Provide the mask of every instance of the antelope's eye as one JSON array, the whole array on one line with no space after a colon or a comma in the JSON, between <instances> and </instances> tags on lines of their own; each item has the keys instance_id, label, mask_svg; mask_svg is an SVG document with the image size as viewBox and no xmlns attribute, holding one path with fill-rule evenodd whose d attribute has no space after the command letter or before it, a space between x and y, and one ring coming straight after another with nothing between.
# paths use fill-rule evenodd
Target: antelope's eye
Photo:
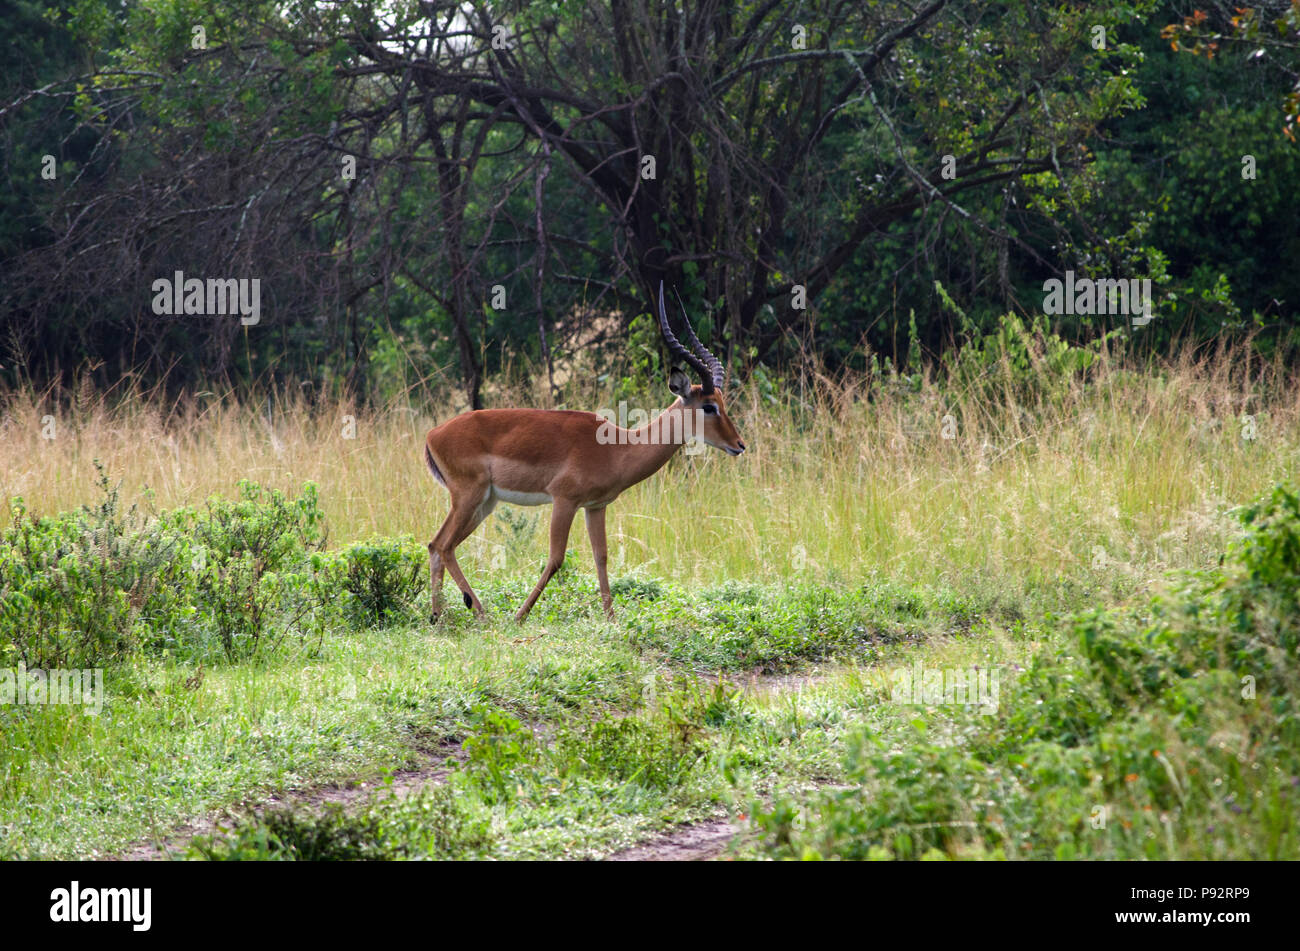
<instances>
[{"instance_id":1,"label":"antelope's eye","mask_svg":"<svg viewBox=\"0 0 1300 951\"><path fill-rule=\"evenodd\" d=\"M704 413L708 415L716 415L718 412L717 404L705 403L702 407Z\"/></svg>"}]
</instances>

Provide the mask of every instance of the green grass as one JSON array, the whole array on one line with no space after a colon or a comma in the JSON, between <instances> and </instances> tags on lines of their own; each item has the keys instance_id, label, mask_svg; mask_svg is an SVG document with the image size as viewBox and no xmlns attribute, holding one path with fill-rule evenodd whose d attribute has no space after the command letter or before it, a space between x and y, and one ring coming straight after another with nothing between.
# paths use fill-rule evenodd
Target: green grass
<instances>
[{"instance_id":1,"label":"green grass","mask_svg":"<svg viewBox=\"0 0 1300 951\"><path fill-rule=\"evenodd\" d=\"M721 812L747 822L731 849L735 857L887 859L1283 859L1300 854L1300 664L1300 494L1284 486L1238 513L1245 532L1219 568L1174 579L1163 594L1138 605L1086 612L1046 629L971 615L964 630L918 642L880 642L863 658L834 636L864 616L852 598L842 598L814 625L827 644L803 637L807 658L833 657L841 663L825 676L789 689L744 691L684 673L661 652L637 652L642 663L658 659L658 669L629 664L619 692L535 711L532 723L519 701L495 695L460 712L465 762L447 779L452 792L373 802L352 815L273 813L194 846L192 855L211 858L599 857L660 829ZM895 672L917 664L936 669L996 669L1001 687L992 706L897 695ZM764 622L738 625L747 631L808 631L807 591L727 590L728 600L765 608ZM682 612L662 590L646 613L670 620ZM925 605L928 596L895 592L877 606ZM561 630L590 645L593 627L577 624ZM694 628L701 649L714 643L707 625ZM678 628L677 642L692 639L690 628ZM555 637L549 630L524 649Z\"/></svg>"},{"instance_id":2,"label":"green grass","mask_svg":"<svg viewBox=\"0 0 1300 951\"><path fill-rule=\"evenodd\" d=\"M1300 457L1300 391L1284 368L1189 351L1143 369L1099 347L1085 373L1060 371L1030 334L1016 353L988 352L946 377L753 379L728 402L751 450L742 458L682 457L611 506L611 566L618 622L604 621L580 529L571 537L571 556L521 629L509 621L541 569L547 510L503 508L457 554L489 617L478 623L454 599L437 627L428 626L423 544L446 513L446 494L428 480L417 451L426 426L446 414L276 402L269 425L257 408L211 396L165 405L142 397L47 407L43 394L0 395L9 426L0 445L0 494L24 496L0 528L0 666L104 666L108 698L100 717L75 708L0 705L0 856L44 858L103 857L200 817L266 797L428 764L431 749L460 748L444 793L262 817L194 850L213 858L594 857L698 817L728 815L746 827L732 854L768 858L1107 858L1296 857L1296 762L1293 577L1300 569L1285 492L1244 527L1231 511L1291 476ZM996 715L940 703L917 707L892 702L891 672L918 662L932 668L1000 667L1004 681ZM717 678L808 674L735 694ZM24 424L51 409L61 422L52 443ZM604 406L616 393L571 393L572 405ZM341 440L336 415L357 415L357 440ZM96 494L92 461L99 458L110 477ZM1206 572L1195 582L1170 582L1170 570ZM1241 677L1253 677L1258 699L1244 703Z\"/></svg>"},{"instance_id":3,"label":"green grass","mask_svg":"<svg viewBox=\"0 0 1300 951\"><path fill-rule=\"evenodd\" d=\"M10 854L47 858L103 855L166 829L184 818L238 803L259 792L293 790L352 777L370 777L417 762L414 751L456 734L463 719L476 705L494 704L517 715L541 719L584 704L601 706L621 704L643 677L641 664L628 650L573 626L557 627L532 645L514 645L496 629L435 632L419 627L350 633L328 641L318 654L286 653L257 662L206 669L197 690L184 686L196 668L144 660L107 678L108 703L98 718L71 706L13 706L4 708L5 749L0 758L0 848Z\"/></svg>"},{"instance_id":4,"label":"green grass","mask_svg":"<svg viewBox=\"0 0 1300 951\"><path fill-rule=\"evenodd\" d=\"M702 594L668 583L623 585L616 605L627 621L611 625L597 619L590 576L565 571L535 623L520 629L506 620L522 591L513 583L483 589L494 616L482 623L457 610L436 630L420 623L339 633L322 643L206 670L196 688L193 667L155 658L112 672L108 705L99 717L60 707L11 708L0 819L8 855L45 858L103 856L188 818L256 797L348 778L379 781L379 797L355 809L278 809L193 845L190 855L208 858L587 858L608 854L656 832L706 816L729 815L746 830L732 847L736 857L988 858L1059 857L1295 857L1294 809L1293 662L1262 652L1244 659L1270 684L1254 708L1231 702L1238 680L1231 657L1252 649L1249 633L1227 642L1217 633L1247 589L1253 610L1282 610L1280 579L1232 569L1205 582L1216 594L1175 587L1157 640L1124 632L1150 621L1149 608L1079 616L1079 620L1026 619L1012 606L882 583L838 591L726 585ZM939 668L1000 667L1001 705L992 717L963 706L893 703L891 672L917 663ZM463 748L442 792L385 798L383 772L409 766L444 741ZM742 691L717 677L757 670L799 670L815 676ZM1186 628L1190 604L1217 604L1206 627ZM1230 655L1206 677L1208 659L1222 649ZM1098 806L1108 813L1105 829L1091 828ZM1265 568L1288 551L1255 559ZM1300 519L1280 523L1294 535Z\"/></svg>"},{"instance_id":5,"label":"green grass","mask_svg":"<svg viewBox=\"0 0 1300 951\"><path fill-rule=\"evenodd\" d=\"M411 814L446 811L435 793L413 799L380 798L350 816L287 810L239 825L224 835L197 843L190 855L209 858L409 858L413 857L596 858L686 822L727 814L745 828L749 817L774 799L845 781L845 747L865 724L884 731L910 721L914 713L883 701L878 669L845 664L826 671L794 690L741 689L722 682L659 670L638 681L639 692L629 698L631 712L584 707L562 713L542 731L489 706L467 713L466 760L448 779L457 824L482 831L458 847L428 842L429 822L411 822ZM984 628L960 643L1002 656L1027 654L1030 644ZM942 639L933 644L896 650L893 661L907 664L919 651L932 658L942 657L953 642ZM757 829L738 840L737 854L751 854L761 843ZM355 854L358 837L372 849L367 855Z\"/></svg>"},{"instance_id":6,"label":"green grass","mask_svg":"<svg viewBox=\"0 0 1300 951\"><path fill-rule=\"evenodd\" d=\"M1223 567L1177 579L1163 595L1130 607L1086 612L1073 619L1008 682L992 714L953 704L928 706L903 721L858 727L845 743L846 788L785 798L758 812L758 852L778 857L833 858L1288 859L1300 854L1300 558L1300 494L1283 485L1240 513L1247 534L1231 548ZM955 645L946 665L990 664L968 642Z\"/></svg>"},{"instance_id":7,"label":"green grass","mask_svg":"<svg viewBox=\"0 0 1300 951\"><path fill-rule=\"evenodd\" d=\"M858 601L755 588L744 596L783 612L766 624L709 614L710 627L694 628L683 618L693 600L687 591L665 584L654 602L620 594L616 607L637 622L612 626L595 618L594 579L568 571L557 578L543 610L523 629L507 620L521 593L514 584L484 591L497 616L481 624L456 611L436 629L424 624L339 632L320 643L287 648L253 661L204 668L146 657L107 673L107 705L98 717L70 706L12 706L4 708L6 747L0 759L0 840L7 855L59 858L110 854L189 818L271 792L290 791L349 778L372 778L419 761L414 751L472 736L486 710L527 724L550 725L579 758L603 761L583 745L578 724L642 708L646 695L696 671L746 671L758 657L785 669L828 658L874 657L887 647L900 615L913 624L921 594L911 603L884 601L877 619ZM689 809L660 789L636 808L662 814L662 821L700 811L697 796ZM636 752L654 749L656 732L605 737L638 763ZM573 808L587 795L597 804L607 791L577 785ZM640 819L620 832L609 842L624 841ZM859 628L882 632L878 642Z\"/></svg>"}]
</instances>

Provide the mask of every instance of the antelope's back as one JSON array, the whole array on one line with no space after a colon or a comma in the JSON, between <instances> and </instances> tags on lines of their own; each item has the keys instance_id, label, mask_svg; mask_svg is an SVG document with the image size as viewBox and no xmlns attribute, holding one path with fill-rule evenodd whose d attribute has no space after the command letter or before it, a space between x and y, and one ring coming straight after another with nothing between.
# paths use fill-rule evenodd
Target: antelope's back
<instances>
[{"instance_id":1,"label":"antelope's back","mask_svg":"<svg viewBox=\"0 0 1300 951\"><path fill-rule=\"evenodd\" d=\"M484 478L495 484L521 491L542 491L565 467L575 454L597 446L596 433L602 419L593 413L562 410L516 409L488 409L464 413L431 430L426 437L426 445L438 470L451 479L468 478L476 482Z\"/></svg>"}]
</instances>

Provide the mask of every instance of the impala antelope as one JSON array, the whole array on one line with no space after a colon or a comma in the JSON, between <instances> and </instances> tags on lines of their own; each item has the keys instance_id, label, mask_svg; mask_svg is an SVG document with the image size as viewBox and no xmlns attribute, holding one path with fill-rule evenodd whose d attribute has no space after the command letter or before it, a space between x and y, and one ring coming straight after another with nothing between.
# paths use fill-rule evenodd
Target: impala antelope
<instances>
[{"instance_id":1,"label":"impala antelope","mask_svg":"<svg viewBox=\"0 0 1300 951\"><path fill-rule=\"evenodd\" d=\"M685 334L692 349L683 346L669 329L662 284L659 289L659 327L671 354L695 371L701 382L693 384L687 374L674 366L669 377L669 390L678 397L660 416L635 430L623 430L596 413L533 409L493 409L465 412L428 432L423 456L430 472L451 494L451 510L429 547L432 621L437 622L441 612L444 568L461 591L465 605L482 618L483 608L456 561L455 550L502 501L519 505L553 504L549 538L549 557L537 585L515 615L522 623L564 560L571 525L578 508L583 509L594 556L603 608L609 619L614 618L607 572L605 508L627 489L661 469L691 435L736 457L747 448L726 413L722 392L726 376L720 361L700 343L684 313Z\"/></svg>"}]
</instances>

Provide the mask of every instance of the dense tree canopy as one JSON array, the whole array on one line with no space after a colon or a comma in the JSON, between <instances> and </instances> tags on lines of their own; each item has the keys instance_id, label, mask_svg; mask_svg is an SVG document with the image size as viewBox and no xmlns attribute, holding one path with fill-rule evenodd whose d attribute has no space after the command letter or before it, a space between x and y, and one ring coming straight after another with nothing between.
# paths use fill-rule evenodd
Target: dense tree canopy
<instances>
[{"instance_id":1,"label":"dense tree canopy","mask_svg":"<svg viewBox=\"0 0 1300 951\"><path fill-rule=\"evenodd\" d=\"M577 352L615 356L652 341L642 316L661 279L676 288L704 334L739 364L813 354L832 367L862 362L867 352L938 354L1010 312L1042 313L1043 282L1067 271L1156 282L1159 320L1140 330L1154 347L1177 335L1259 331L1268 345L1290 344L1299 289L1295 144L1279 132L1277 79L1251 51L1193 59L1170 49L1168 25L1193 16L1191 5L1171 2L1037 3L653 0L267 2L263 0L66 0L45 11L27 1L0 5L6 35L0 105L3 376L45 384L88 369L107 381L129 372L190 387L210 381L298 380L380 394L395 376L449 382L478 406L485 375L522 362L543 372ZM154 282L183 277L260 280L260 320L156 314ZM1053 315L1055 330L1077 339L1128 326L1110 317ZM1229 8L1190 22L1228 25Z\"/></svg>"}]
</instances>

